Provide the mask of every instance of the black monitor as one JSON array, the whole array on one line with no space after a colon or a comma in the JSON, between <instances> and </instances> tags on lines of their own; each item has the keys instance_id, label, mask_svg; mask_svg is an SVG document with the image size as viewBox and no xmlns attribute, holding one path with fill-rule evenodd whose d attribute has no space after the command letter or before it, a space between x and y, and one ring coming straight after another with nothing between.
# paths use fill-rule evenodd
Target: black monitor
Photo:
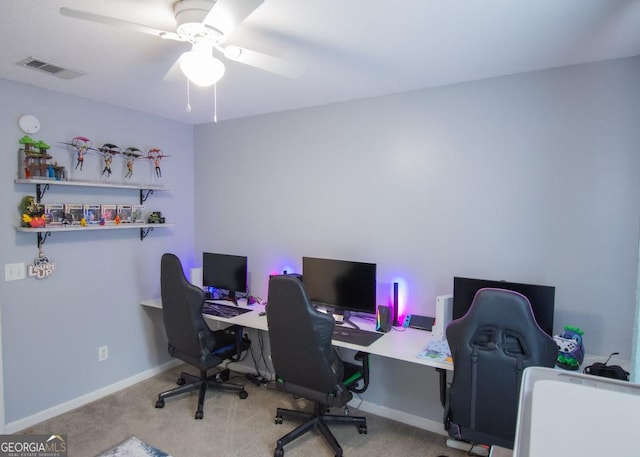
<instances>
[{"instance_id":1,"label":"black monitor","mask_svg":"<svg viewBox=\"0 0 640 457\"><path fill-rule=\"evenodd\" d=\"M202 283L204 287L227 291L227 296L218 297L236 302L236 293L247 293L247 256L242 256L203 252Z\"/></svg>"},{"instance_id":2,"label":"black monitor","mask_svg":"<svg viewBox=\"0 0 640 457\"><path fill-rule=\"evenodd\" d=\"M543 331L553 337L554 304L555 296L555 287L549 286L518 283L494 280L476 279L470 278L454 277L453 286L453 310L452 317L454 320L464 316L470 307L477 291L483 288L496 288L505 289L517 292L527 297L531 304L534 316L538 324Z\"/></svg>"},{"instance_id":3,"label":"black monitor","mask_svg":"<svg viewBox=\"0 0 640 457\"><path fill-rule=\"evenodd\" d=\"M343 315L345 321L357 328L358 327L349 320L350 312L356 312L372 314L376 314L376 264L350 261L307 257L303 257L302 279L309 298L314 305L325 307L334 313Z\"/></svg>"}]
</instances>

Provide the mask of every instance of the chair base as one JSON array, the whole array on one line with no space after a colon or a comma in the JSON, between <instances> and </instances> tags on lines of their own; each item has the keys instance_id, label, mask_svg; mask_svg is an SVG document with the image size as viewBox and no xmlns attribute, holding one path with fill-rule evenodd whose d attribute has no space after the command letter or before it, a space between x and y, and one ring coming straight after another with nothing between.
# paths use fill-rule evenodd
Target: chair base
<instances>
[{"instance_id":1,"label":"chair base","mask_svg":"<svg viewBox=\"0 0 640 457\"><path fill-rule=\"evenodd\" d=\"M300 411L277 408L275 422L277 425L283 423L283 417L306 420L305 422L278 440L276 446L274 453L274 457L283 457L284 453L284 446L310 431L317 430L332 449L336 457L341 457L343 452L341 447L328 427L329 424L354 424L358 426L358 431L361 435L367 433L366 417L357 416L335 415L325 414L326 406L315 402L314 413L309 413Z\"/></svg>"},{"instance_id":2,"label":"chair base","mask_svg":"<svg viewBox=\"0 0 640 457\"><path fill-rule=\"evenodd\" d=\"M160 393L155 405L156 408L163 408L166 399L196 390L199 390L198 404L195 419L203 419L203 405L206 392L208 388L212 389L238 392L239 398L244 399L248 398L248 393L244 389L244 385L226 382L229 378L229 370L227 369L206 377L206 370L201 370L201 375L198 377L183 371L177 381L179 387Z\"/></svg>"}]
</instances>

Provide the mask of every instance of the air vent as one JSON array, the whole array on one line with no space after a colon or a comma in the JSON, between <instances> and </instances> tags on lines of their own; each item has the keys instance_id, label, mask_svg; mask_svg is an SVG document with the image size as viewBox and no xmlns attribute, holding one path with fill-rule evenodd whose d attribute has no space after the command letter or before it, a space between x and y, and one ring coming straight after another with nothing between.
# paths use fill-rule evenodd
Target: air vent
<instances>
[{"instance_id":1,"label":"air vent","mask_svg":"<svg viewBox=\"0 0 640 457\"><path fill-rule=\"evenodd\" d=\"M58 77L64 79L71 79L83 75L83 73L76 71L64 68L46 61L32 57L29 57L17 63L17 65L36 70Z\"/></svg>"}]
</instances>

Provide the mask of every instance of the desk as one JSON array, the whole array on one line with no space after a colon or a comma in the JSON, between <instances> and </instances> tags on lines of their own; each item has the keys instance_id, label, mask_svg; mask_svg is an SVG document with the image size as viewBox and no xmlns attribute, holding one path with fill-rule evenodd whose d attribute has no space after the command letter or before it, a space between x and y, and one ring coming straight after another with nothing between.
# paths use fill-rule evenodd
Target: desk
<instances>
[{"instance_id":1,"label":"desk","mask_svg":"<svg viewBox=\"0 0 640 457\"><path fill-rule=\"evenodd\" d=\"M333 340L333 345L357 351L363 351L367 353L434 368L438 371L440 376L441 402L445 402L443 395L446 388L446 371L453 371L453 363L450 363L416 357L433 338L431 332L410 328L391 330L369 346L361 346L341 341ZM231 318L203 314L204 318L213 322L222 322L264 331L268 331L266 315L260 316L260 312L264 311L264 306L259 304L247 306L245 300L240 300L237 306L254 310ZM373 321L352 316L351 320L363 329L372 331L376 328ZM161 299L144 300L141 304L146 307L162 309ZM230 302L220 302L226 304Z\"/></svg>"}]
</instances>

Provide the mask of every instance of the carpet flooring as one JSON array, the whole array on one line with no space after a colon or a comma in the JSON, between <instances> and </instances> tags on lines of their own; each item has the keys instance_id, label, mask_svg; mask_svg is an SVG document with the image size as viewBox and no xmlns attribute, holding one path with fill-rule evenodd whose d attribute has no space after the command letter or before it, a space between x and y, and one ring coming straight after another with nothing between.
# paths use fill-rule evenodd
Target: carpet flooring
<instances>
[{"instance_id":1,"label":"carpet flooring","mask_svg":"<svg viewBox=\"0 0 640 457\"><path fill-rule=\"evenodd\" d=\"M231 456L254 457L273 456L276 440L297 426L296 422L285 419L284 424L276 425L274 421L276 407L310 409L313 404L266 387L255 386L240 375L233 375L231 380L245 384L249 397L242 401L236 393L208 391L204 406L204 419L194 420L198 394L194 393L168 399L164 408L156 409L154 405L159 392L173 388L180 371L190 369L181 366L19 432L33 434L67 434L68 457L95 457L133 436L174 457L204 457ZM446 448L446 437L351 408L351 415L363 415L367 417L368 433L360 435L354 425L331 426L332 431L343 448L345 457L386 457L390 456L451 457L467 456L467 452ZM285 457L332 457L333 452L315 431L285 446Z\"/></svg>"}]
</instances>

